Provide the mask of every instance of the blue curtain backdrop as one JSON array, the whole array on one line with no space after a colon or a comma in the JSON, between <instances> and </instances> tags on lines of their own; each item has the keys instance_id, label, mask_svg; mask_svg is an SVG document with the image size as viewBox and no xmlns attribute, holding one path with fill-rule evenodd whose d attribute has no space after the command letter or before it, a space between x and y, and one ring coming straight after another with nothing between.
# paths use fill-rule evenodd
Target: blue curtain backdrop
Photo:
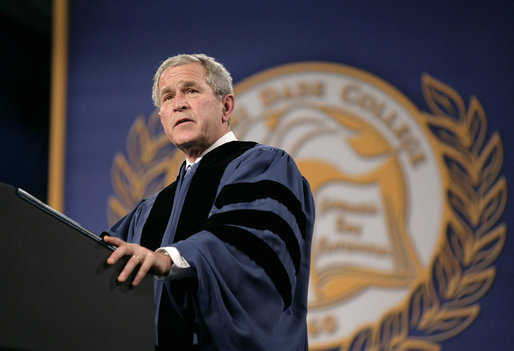
<instances>
[{"instance_id":1,"label":"blue curtain backdrop","mask_svg":"<svg viewBox=\"0 0 514 351\"><path fill-rule=\"evenodd\" d=\"M509 199L513 199L514 150L514 100L511 95L514 90L514 1L309 1L305 0L287 1L136 1L75 0L70 2L69 33L69 83L65 201L65 213L97 233L107 227L106 216L107 199L112 192L110 172L115 153L125 150L128 131L137 115L149 116L154 110L151 99L152 78L156 68L163 59L174 54L204 52L223 62L233 76L235 83L263 70L283 64L306 61L334 62L359 68L380 77L400 90L421 110L427 110L421 87L421 76L425 72L455 89L469 103L470 96L475 95L482 104L488 117L488 136L493 131L500 131L504 150L503 173L508 179ZM497 274L490 291L480 300L481 312L476 321L465 331L441 344L445 350L503 350L513 348L514 303L512 299L514 288L514 246L510 237L514 223L514 210L509 203L502 218L508 225L508 238L501 255L496 262Z\"/></svg>"}]
</instances>

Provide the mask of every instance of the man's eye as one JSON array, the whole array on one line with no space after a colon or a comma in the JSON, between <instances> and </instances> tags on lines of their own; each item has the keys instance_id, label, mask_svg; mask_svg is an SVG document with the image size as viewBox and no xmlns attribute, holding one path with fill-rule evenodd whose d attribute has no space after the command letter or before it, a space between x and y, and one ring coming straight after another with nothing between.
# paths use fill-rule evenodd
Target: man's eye
<instances>
[{"instance_id":1,"label":"man's eye","mask_svg":"<svg viewBox=\"0 0 514 351\"><path fill-rule=\"evenodd\" d=\"M195 89L189 89L187 92L188 94L195 93L199 92Z\"/></svg>"},{"instance_id":2,"label":"man's eye","mask_svg":"<svg viewBox=\"0 0 514 351\"><path fill-rule=\"evenodd\" d=\"M169 95L165 96L163 100L166 101L172 100L173 98L173 96L172 95Z\"/></svg>"}]
</instances>

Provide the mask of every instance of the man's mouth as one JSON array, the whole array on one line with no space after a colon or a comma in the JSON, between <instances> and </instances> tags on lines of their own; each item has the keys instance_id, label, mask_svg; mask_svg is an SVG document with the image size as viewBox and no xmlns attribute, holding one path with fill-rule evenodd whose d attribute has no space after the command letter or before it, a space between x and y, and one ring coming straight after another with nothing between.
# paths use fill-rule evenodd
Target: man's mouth
<instances>
[{"instance_id":1,"label":"man's mouth","mask_svg":"<svg viewBox=\"0 0 514 351\"><path fill-rule=\"evenodd\" d=\"M175 126L177 126L184 123L191 122L192 122L192 120L185 118L181 118L183 119L179 119L176 123Z\"/></svg>"}]
</instances>

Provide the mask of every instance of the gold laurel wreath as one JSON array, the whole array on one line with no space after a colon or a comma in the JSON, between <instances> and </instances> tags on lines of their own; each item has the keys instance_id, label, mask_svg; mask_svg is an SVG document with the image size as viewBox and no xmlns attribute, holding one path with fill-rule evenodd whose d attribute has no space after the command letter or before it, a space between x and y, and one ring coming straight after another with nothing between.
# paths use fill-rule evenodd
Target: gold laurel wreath
<instances>
[{"instance_id":1,"label":"gold laurel wreath","mask_svg":"<svg viewBox=\"0 0 514 351\"><path fill-rule=\"evenodd\" d=\"M433 114L424 113L423 117L437 140L444 156L448 181L446 197L449 213L445 235L437 255L432 262L427 278L412 290L406 306L392 310L377 323L361 329L346 343L339 346L340 350L441 350L440 342L452 337L468 327L478 316L480 309L478 301L489 290L495 275L495 269L492 265L502 250L506 236L506 223L497 224L505 208L507 199L507 189L505 177L500 175L503 159L503 151L500 136L495 131L485 146L487 122L485 113L478 99L473 96L467 109L461 96L450 87L425 74L422 78L423 91L427 105ZM131 127L127 141L127 158L121 152L115 155L112 172L112 182L115 195L108 199L108 220L111 224L127 213L142 199L160 190L174 179L183 160L183 156L173 148L159 126L158 118L155 114L149 117L147 127L143 117L138 117Z\"/></svg>"},{"instance_id":2,"label":"gold laurel wreath","mask_svg":"<svg viewBox=\"0 0 514 351\"><path fill-rule=\"evenodd\" d=\"M377 324L362 329L345 345L340 345L340 350L441 350L440 342L456 335L465 329L476 319L480 310L479 299L489 290L495 275L495 269L492 265L502 250L506 236L506 225L497 223L506 206L507 190L505 177L500 175L503 159L503 151L500 136L495 132L484 147L487 129L485 113L478 99L472 95L468 109L459 94L448 86L426 74L422 78L423 93L427 104L432 113L423 116L433 135L438 140L444 159L448 180L446 196L449 214L443 240L439 252L431 265L427 278L412 290L406 306L387 313Z\"/></svg>"}]
</instances>

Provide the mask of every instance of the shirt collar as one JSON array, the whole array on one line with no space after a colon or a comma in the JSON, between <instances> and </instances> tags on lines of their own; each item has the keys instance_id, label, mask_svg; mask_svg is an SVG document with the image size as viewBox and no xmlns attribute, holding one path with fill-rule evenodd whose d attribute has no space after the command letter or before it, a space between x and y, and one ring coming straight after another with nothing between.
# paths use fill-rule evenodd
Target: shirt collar
<instances>
[{"instance_id":1,"label":"shirt collar","mask_svg":"<svg viewBox=\"0 0 514 351\"><path fill-rule=\"evenodd\" d=\"M219 139L207 149L193 162L190 162L186 157L186 168L199 162L202 158L204 156L209 152L222 145L229 142L238 140L232 131L229 131Z\"/></svg>"}]
</instances>

